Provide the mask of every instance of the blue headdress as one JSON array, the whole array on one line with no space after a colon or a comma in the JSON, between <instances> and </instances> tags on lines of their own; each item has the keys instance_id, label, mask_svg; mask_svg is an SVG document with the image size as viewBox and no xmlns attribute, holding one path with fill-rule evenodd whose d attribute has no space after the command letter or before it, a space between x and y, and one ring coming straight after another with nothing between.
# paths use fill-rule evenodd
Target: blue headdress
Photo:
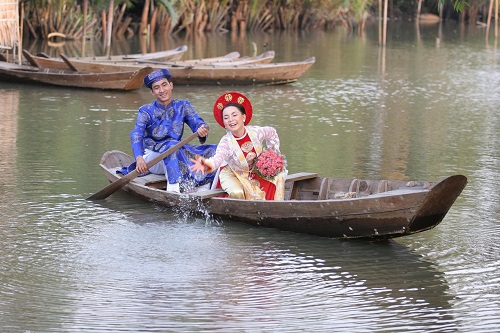
<instances>
[{"instance_id":1,"label":"blue headdress","mask_svg":"<svg viewBox=\"0 0 500 333\"><path fill-rule=\"evenodd\" d=\"M170 82L172 77L168 69L160 69L152 72L145 76L144 81L145 86L147 86L150 90L153 83L165 78Z\"/></svg>"}]
</instances>

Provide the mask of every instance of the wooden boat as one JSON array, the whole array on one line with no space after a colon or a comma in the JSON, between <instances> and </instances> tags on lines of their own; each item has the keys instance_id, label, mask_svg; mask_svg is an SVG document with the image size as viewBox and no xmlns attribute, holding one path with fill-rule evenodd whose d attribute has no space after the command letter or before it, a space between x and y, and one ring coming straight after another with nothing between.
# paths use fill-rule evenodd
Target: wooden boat
<instances>
[{"instance_id":1,"label":"wooden boat","mask_svg":"<svg viewBox=\"0 0 500 333\"><path fill-rule=\"evenodd\" d=\"M315 56L302 61L259 64L215 64L199 66L185 67L175 67L169 68L173 78L174 83L179 85L274 85L285 84L297 81L315 62Z\"/></svg>"},{"instance_id":2,"label":"wooden boat","mask_svg":"<svg viewBox=\"0 0 500 333\"><path fill-rule=\"evenodd\" d=\"M258 64L232 64L228 63L220 64L200 65L178 66L170 66L149 64L153 69L168 68L172 75L174 84L187 85L270 85L285 84L297 81L315 62L315 57L311 57L303 61L293 62L270 63ZM80 71L89 72L128 71L139 68L145 64L124 65L98 62L91 62L75 60L70 60L66 58L65 61L74 69Z\"/></svg>"},{"instance_id":3,"label":"wooden boat","mask_svg":"<svg viewBox=\"0 0 500 333\"><path fill-rule=\"evenodd\" d=\"M180 60L188 49L189 48L185 45L173 49L156 52L138 54L118 55L106 56L84 57L73 57L70 59L74 59L90 61L109 61L132 60L144 60L167 61L173 61Z\"/></svg>"},{"instance_id":4,"label":"wooden boat","mask_svg":"<svg viewBox=\"0 0 500 333\"><path fill-rule=\"evenodd\" d=\"M94 73L76 72L69 70L62 70L20 65L4 62L0 62L0 80L4 80L9 82L32 83L69 87L114 90L124 90L124 91L137 89L142 86L144 77L153 70L151 67L138 68L127 71L99 73Z\"/></svg>"},{"instance_id":5,"label":"wooden boat","mask_svg":"<svg viewBox=\"0 0 500 333\"><path fill-rule=\"evenodd\" d=\"M255 57L240 57L239 52L232 52L220 57L204 58L179 61L171 61L165 62L148 60L132 61L114 61L102 63L98 61L85 61L77 60L61 55L61 58L52 58L42 54L36 56L31 54L27 50L23 50L24 56L32 66L43 68L52 68L65 70L70 69L78 71L97 72L101 72L121 70L130 70L130 67L139 67L150 66L158 68L182 67L191 67L195 65L205 65L209 64L226 65L236 65L256 63L269 63L274 59L275 51L267 51ZM107 66L110 64L118 65L123 67Z\"/></svg>"},{"instance_id":6,"label":"wooden boat","mask_svg":"<svg viewBox=\"0 0 500 333\"><path fill-rule=\"evenodd\" d=\"M390 180L342 179L327 177L321 177L316 173L296 173L288 176L285 188L285 201L252 201L220 197L222 190L210 190L184 194L177 194L165 191L165 177L161 175L151 175L135 178L121 189L146 200L169 207L180 207L195 214L209 214L216 218L242 222L258 227L264 227L333 238L387 239L409 235L432 229L441 222L467 183L466 177L461 175L450 176L438 182L421 182ZM113 182L122 177L115 171L133 162L132 157L120 151L115 150L104 153L100 165L109 181Z\"/></svg>"},{"instance_id":7,"label":"wooden boat","mask_svg":"<svg viewBox=\"0 0 500 333\"><path fill-rule=\"evenodd\" d=\"M211 65L231 65L233 66L249 64L265 64L270 63L274 60L275 54L275 52L271 50L272 51L266 51L263 53L259 55L252 57L249 56L241 57L237 59L233 59L230 61L223 61L208 63Z\"/></svg>"},{"instance_id":8,"label":"wooden boat","mask_svg":"<svg viewBox=\"0 0 500 333\"><path fill-rule=\"evenodd\" d=\"M263 53L256 56L251 56L237 57L228 58L228 55L222 57L208 58L195 59L164 62L151 61L147 60L135 61L123 61L111 62L118 65L131 65L144 64L154 66L162 66L185 67L191 67L197 65L229 65L260 64L268 63L272 62L275 56L275 51L267 51Z\"/></svg>"},{"instance_id":9,"label":"wooden boat","mask_svg":"<svg viewBox=\"0 0 500 333\"><path fill-rule=\"evenodd\" d=\"M240 58L241 57L240 53L235 51L236 52L231 52L225 55L216 57L209 57L205 58L191 59L172 61L167 61L161 62L161 64L166 63L169 65L173 64L174 65L187 65L202 64L220 62L228 62L236 60ZM150 60L140 60L136 62L140 62L144 61L147 62ZM135 62L128 61L128 62L133 64Z\"/></svg>"},{"instance_id":10,"label":"wooden boat","mask_svg":"<svg viewBox=\"0 0 500 333\"><path fill-rule=\"evenodd\" d=\"M224 62L208 64L192 64L186 61L185 65L164 63L160 65L150 62L146 63L154 69L168 68L172 74L174 83L184 85L269 85L284 84L296 81L315 63L315 56L302 61L296 62L266 63L246 63L242 60L231 62ZM137 70L146 64L140 62L125 63L121 62L102 62L78 60L61 55L62 60L58 59L34 56L23 50L24 57L34 66L49 68L65 69L70 68L75 71L82 72L113 72ZM274 55L273 51L258 56L260 60Z\"/></svg>"},{"instance_id":11,"label":"wooden boat","mask_svg":"<svg viewBox=\"0 0 500 333\"><path fill-rule=\"evenodd\" d=\"M130 62L139 61L172 61L174 62L180 60L188 49L186 45L174 49L156 52L139 54L104 56L86 57L68 57L71 59L86 61L117 62L118 61ZM43 53L37 56L32 55L29 51L23 49L23 55L25 56L32 66L47 68L63 69L64 70L69 68L60 58L52 58ZM238 52L228 54L229 59L223 59L228 60L239 56ZM1 57L0 61L7 61L6 57Z\"/></svg>"},{"instance_id":12,"label":"wooden boat","mask_svg":"<svg viewBox=\"0 0 500 333\"><path fill-rule=\"evenodd\" d=\"M144 66L158 65L171 66L189 66L195 64L199 64L217 62L230 62L240 57L239 52L232 52L220 57L206 58L181 61L166 61L144 60L129 60L111 61L105 62L101 66L99 61L80 60L63 55L59 58L50 57L46 54L42 53L35 55L33 55L26 50L23 50L23 54L27 61L33 66L43 68L50 68L66 70L71 69L73 70L71 63L75 61L75 64L83 63L87 67L79 66L74 70L81 70L91 72L106 72L103 68L107 69L107 65L112 64L130 65L139 67ZM121 70L115 67L110 70ZM125 68L124 70L129 70L129 68Z\"/></svg>"}]
</instances>

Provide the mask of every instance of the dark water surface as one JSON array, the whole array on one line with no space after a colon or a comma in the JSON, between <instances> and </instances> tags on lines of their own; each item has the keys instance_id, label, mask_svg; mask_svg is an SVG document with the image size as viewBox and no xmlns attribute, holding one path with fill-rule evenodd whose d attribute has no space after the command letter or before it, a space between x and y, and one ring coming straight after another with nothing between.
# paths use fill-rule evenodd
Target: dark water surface
<instances>
[{"instance_id":1,"label":"dark water surface","mask_svg":"<svg viewBox=\"0 0 500 333\"><path fill-rule=\"evenodd\" d=\"M436 180L454 174L465 174L470 182L441 224L431 231L387 242L342 241L249 227L241 223L195 218L178 209L170 210L117 193L101 203L84 200L107 184L97 164L105 150L118 149L130 152L128 134L133 125L137 108L153 98L146 89L127 93L77 90L0 82L0 155L0 332L167 332L171 331L270 332L498 332L500 328L500 167L499 163L500 127L500 54L492 42L486 43L481 29L452 26L428 26L416 31L413 25L401 25L391 30L386 52L377 47L376 28L369 30L366 36L349 36L342 32L260 35L236 39L228 35L189 40L157 40L154 46L159 49L189 44L188 58L220 55L237 49L242 55L252 55L254 42L259 53L265 45L277 52L277 61L291 61L316 56L316 65L297 82L286 86L260 87L174 86L175 97L189 99L212 127L209 141L215 144L223 133L210 113L216 96L232 88L248 95L254 106L253 124L275 126L279 131L283 152L287 155L290 172L316 171L323 175L385 179ZM118 45L128 52L138 52L139 46L133 41Z\"/></svg>"}]
</instances>

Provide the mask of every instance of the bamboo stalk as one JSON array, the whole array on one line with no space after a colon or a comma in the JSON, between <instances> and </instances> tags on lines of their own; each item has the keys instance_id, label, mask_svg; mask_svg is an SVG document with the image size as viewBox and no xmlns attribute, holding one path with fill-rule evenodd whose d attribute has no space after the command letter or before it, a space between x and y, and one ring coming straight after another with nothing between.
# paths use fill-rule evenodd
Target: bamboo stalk
<instances>
[{"instance_id":1,"label":"bamboo stalk","mask_svg":"<svg viewBox=\"0 0 500 333\"><path fill-rule=\"evenodd\" d=\"M498 22L499 6L498 0L495 0L495 40L498 36Z\"/></svg>"},{"instance_id":2,"label":"bamboo stalk","mask_svg":"<svg viewBox=\"0 0 500 333\"><path fill-rule=\"evenodd\" d=\"M109 2L108 15L107 29L106 40L106 48L110 53L111 43L111 39L113 26L114 10L114 0L110 0Z\"/></svg>"},{"instance_id":3,"label":"bamboo stalk","mask_svg":"<svg viewBox=\"0 0 500 333\"><path fill-rule=\"evenodd\" d=\"M142 14L141 21L139 28L139 34L143 34L147 33L147 30L146 30L148 22L148 15L149 1L151 0L145 0L145 1Z\"/></svg>"},{"instance_id":4,"label":"bamboo stalk","mask_svg":"<svg viewBox=\"0 0 500 333\"><path fill-rule=\"evenodd\" d=\"M83 24L82 39L85 40L86 38L87 26L87 22L88 6L89 0L84 0L83 5Z\"/></svg>"},{"instance_id":5,"label":"bamboo stalk","mask_svg":"<svg viewBox=\"0 0 500 333\"><path fill-rule=\"evenodd\" d=\"M117 30L116 37L119 39L123 38L125 32L130 24L132 20L132 17L127 17L121 25L119 29Z\"/></svg>"},{"instance_id":6,"label":"bamboo stalk","mask_svg":"<svg viewBox=\"0 0 500 333\"><path fill-rule=\"evenodd\" d=\"M150 25L150 32L151 36L154 36L155 32L156 32L156 28L158 12L159 8L157 7L155 7L151 16Z\"/></svg>"}]
</instances>

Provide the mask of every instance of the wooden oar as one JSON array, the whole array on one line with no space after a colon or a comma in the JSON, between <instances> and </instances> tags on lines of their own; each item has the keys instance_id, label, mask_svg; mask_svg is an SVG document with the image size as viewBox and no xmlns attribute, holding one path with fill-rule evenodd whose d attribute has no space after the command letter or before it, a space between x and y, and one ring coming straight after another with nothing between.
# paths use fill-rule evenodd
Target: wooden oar
<instances>
[{"instance_id":1,"label":"wooden oar","mask_svg":"<svg viewBox=\"0 0 500 333\"><path fill-rule=\"evenodd\" d=\"M117 180L118 181L113 182L98 192L87 198L87 200L103 200L117 191L134 179L140 175L136 169L131 172ZM148 169L155 165L161 161L169 155L173 153L191 141L199 135L195 132L185 139L173 146L150 161L147 164Z\"/></svg>"},{"instance_id":2,"label":"wooden oar","mask_svg":"<svg viewBox=\"0 0 500 333\"><path fill-rule=\"evenodd\" d=\"M60 56L62 59L71 70L77 72L78 70L73 64L69 58L65 55L64 54L60 54Z\"/></svg>"},{"instance_id":3,"label":"wooden oar","mask_svg":"<svg viewBox=\"0 0 500 333\"><path fill-rule=\"evenodd\" d=\"M25 49L23 49L22 52L24 56L33 67L41 68L37 62L32 56L30 52Z\"/></svg>"},{"instance_id":4,"label":"wooden oar","mask_svg":"<svg viewBox=\"0 0 500 333\"><path fill-rule=\"evenodd\" d=\"M148 64L163 65L166 67L174 67L185 68L189 69L193 68L193 65L189 64L188 65L178 64L170 62L166 62L149 60L135 60L134 59L135 63L144 64Z\"/></svg>"}]
</instances>

